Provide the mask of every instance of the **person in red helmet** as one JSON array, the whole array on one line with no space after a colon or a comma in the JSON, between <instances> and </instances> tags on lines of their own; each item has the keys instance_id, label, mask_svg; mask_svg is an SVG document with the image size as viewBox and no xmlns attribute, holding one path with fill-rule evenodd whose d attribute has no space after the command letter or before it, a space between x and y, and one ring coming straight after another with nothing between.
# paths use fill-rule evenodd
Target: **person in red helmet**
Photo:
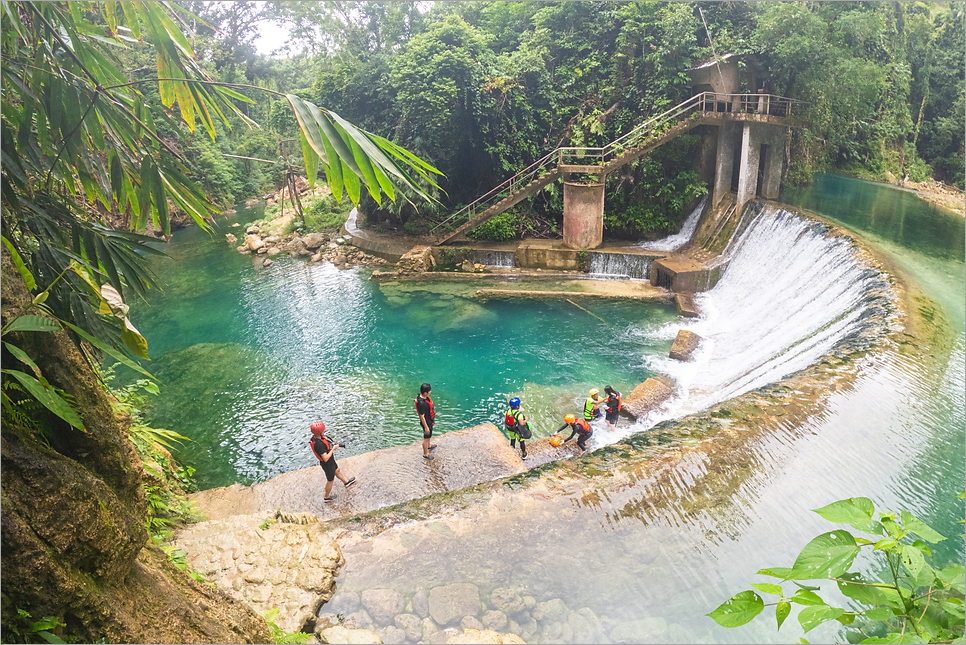
<instances>
[{"instance_id":1,"label":"person in red helmet","mask_svg":"<svg viewBox=\"0 0 966 645\"><path fill-rule=\"evenodd\" d=\"M333 452L340 447L344 447L344 443L334 443L325 436L325 424L319 420L310 425L312 434L310 445L315 455L319 460L326 477L326 482L324 494L324 502L332 502L337 497L331 494L334 480L337 476L347 489L356 483L355 477L347 479L342 473L335 460Z\"/></svg>"}]
</instances>

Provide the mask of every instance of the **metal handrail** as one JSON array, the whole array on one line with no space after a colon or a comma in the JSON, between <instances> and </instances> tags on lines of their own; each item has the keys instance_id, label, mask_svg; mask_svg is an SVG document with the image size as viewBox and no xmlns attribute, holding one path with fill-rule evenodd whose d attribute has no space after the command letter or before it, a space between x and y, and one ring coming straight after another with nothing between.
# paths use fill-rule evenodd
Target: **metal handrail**
<instances>
[{"instance_id":1,"label":"metal handrail","mask_svg":"<svg viewBox=\"0 0 966 645\"><path fill-rule=\"evenodd\" d=\"M647 121L603 147L559 147L438 224L431 230L432 234L452 221L465 215L468 221L498 202L511 196L540 176L540 172L546 169L552 173L551 162L556 159L556 166L574 165L602 167L652 137L656 141L665 130L656 133L656 129L674 121L680 121L696 112L761 114L773 116L790 117L794 106L806 105L802 101L769 94L723 94L712 92L705 92L695 95Z\"/></svg>"}]
</instances>

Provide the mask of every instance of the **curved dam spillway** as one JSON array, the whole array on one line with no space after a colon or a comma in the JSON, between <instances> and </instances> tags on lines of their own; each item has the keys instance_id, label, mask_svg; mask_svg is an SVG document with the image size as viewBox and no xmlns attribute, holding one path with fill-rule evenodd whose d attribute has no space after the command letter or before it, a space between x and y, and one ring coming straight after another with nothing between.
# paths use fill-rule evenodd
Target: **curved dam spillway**
<instances>
[{"instance_id":1,"label":"curved dam spillway","mask_svg":"<svg viewBox=\"0 0 966 645\"><path fill-rule=\"evenodd\" d=\"M718 262L727 266L713 289L695 295L702 317L669 325L659 332L670 339L683 327L703 338L694 359L686 363L666 358L651 358L649 363L656 371L670 374L678 386L675 398L644 420L643 426L703 410L716 403L778 381L821 360L830 353L844 353L868 348L888 330L890 313L895 311L895 296L890 290L888 277L870 264L870 258L849 237L833 233L829 225L772 205L752 204Z\"/></svg>"}]
</instances>

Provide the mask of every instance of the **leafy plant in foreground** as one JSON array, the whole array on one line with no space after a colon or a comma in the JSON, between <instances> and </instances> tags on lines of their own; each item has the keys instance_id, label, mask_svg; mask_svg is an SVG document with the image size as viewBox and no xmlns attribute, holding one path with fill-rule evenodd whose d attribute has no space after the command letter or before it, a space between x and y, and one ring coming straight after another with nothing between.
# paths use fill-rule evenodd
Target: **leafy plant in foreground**
<instances>
[{"instance_id":1,"label":"leafy plant in foreground","mask_svg":"<svg viewBox=\"0 0 966 645\"><path fill-rule=\"evenodd\" d=\"M792 567L776 567L759 570L759 574L779 578L781 583L755 583L754 589L778 598L767 605L775 605L778 629L790 614L792 604L804 606L797 616L805 633L831 619L848 626L861 617L871 621L871 625L855 624L865 643L905 643L964 642L964 565L956 562L938 570L925 561L932 553L929 545L946 539L909 512L879 513L878 520L873 520L874 506L869 498L859 497L839 501L813 511L834 523L847 525L875 537L869 540L841 529L818 535L804 547ZM763 611L765 602L754 590L746 590L738 593L707 615L724 627L734 628L748 623ZM873 553L878 554L886 572L886 582L870 579L848 570L863 547L870 547ZM800 584L798 580L833 580L843 594L862 608L854 610L832 606L818 594L819 587ZM790 581L797 586L790 597L781 584Z\"/></svg>"}]
</instances>

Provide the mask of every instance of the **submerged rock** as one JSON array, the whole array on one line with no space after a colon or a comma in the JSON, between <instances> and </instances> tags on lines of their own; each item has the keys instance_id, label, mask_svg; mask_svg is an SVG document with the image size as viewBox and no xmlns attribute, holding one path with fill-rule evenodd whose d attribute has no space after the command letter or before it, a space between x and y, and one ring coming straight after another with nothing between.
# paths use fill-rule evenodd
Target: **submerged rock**
<instances>
[{"instance_id":1,"label":"submerged rock","mask_svg":"<svg viewBox=\"0 0 966 645\"><path fill-rule=\"evenodd\" d=\"M335 645L336 644L382 644L383 640L374 632L362 629L349 629L343 626L337 626L328 628L317 633L318 638L322 643Z\"/></svg>"},{"instance_id":2,"label":"submerged rock","mask_svg":"<svg viewBox=\"0 0 966 645\"><path fill-rule=\"evenodd\" d=\"M361 597L361 602L376 623L385 624L392 622L395 615L403 610L404 602L402 595L396 591L391 589L370 589L362 592Z\"/></svg>"},{"instance_id":3,"label":"submerged rock","mask_svg":"<svg viewBox=\"0 0 966 645\"><path fill-rule=\"evenodd\" d=\"M481 613L482 607L477 586L470 583L456 583L435 588L430 591L428 604L430 615L437 624L445 625L460 619L467 615L475 616Z\"/></svg>"},{"instance_id":4,"label":"submerged rock","mask_svg":"<svg viewBox=\"0 0 966 645\"><path fill-rule=\"evenodd\" d=\"M661 404L673 394L673 390L662 382L649 377L645 382L639 385L628 395L623 398L621 413L635 420L645 415L651 410Z\"/></svg>"}]
</instances>

